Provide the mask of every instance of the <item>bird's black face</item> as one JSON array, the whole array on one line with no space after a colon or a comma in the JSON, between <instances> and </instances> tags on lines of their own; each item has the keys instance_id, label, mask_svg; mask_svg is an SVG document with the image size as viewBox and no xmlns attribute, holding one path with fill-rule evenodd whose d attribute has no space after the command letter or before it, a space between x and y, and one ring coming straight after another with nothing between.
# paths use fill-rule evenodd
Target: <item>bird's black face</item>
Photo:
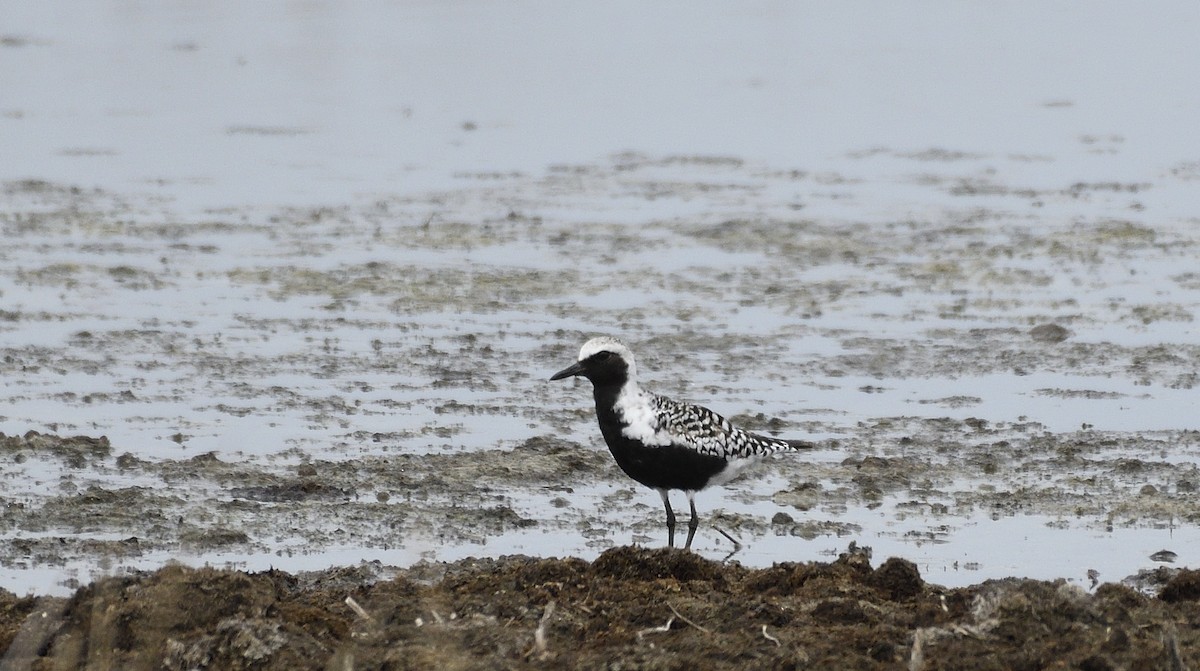
<instances>
[{"instance_id":1,"label":"bird's black face","mask_svg":"<svg viewBox=\"0 0 1200 671\"><path fill-rule=\"evenodd\" d=\"M624 358L615 352L602 350L554 374L550 379L557 380L574 376L583 376L589 379L594 385L623 384L628 377L628 365Z\"/></svg>"}]
</instances>

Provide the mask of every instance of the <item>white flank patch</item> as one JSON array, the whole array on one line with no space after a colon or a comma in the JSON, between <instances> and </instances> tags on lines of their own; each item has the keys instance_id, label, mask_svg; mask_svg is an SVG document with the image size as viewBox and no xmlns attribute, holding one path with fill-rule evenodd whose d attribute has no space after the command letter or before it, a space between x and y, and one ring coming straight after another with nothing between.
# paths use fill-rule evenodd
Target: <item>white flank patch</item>
<instances>
[{"instance_id":1,"label":"white flank patch","mask_svg":"<svg viewBox=\"0 0 1200 671\"><path fill-rule=\"evenodd\" d=\"M746 469L756 464L761 460L761 456L756 455L746 458L735 458L728 460L727 464L724 469L712 476L705 487L718 486L723 485L735 479Z\"/></svg>"}]
</instances>

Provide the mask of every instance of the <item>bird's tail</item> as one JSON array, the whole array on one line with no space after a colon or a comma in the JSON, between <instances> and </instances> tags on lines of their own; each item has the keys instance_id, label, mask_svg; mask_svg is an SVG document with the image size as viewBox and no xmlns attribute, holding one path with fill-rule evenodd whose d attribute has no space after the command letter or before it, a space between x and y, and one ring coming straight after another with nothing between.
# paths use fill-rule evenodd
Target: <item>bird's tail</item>
<instances>
[{"instance_id":1,"label":"bird's tail","mask_svg":"<svg viewBox=\"0 0 1200 671\"><path fill-rule=\"evenodd\" d=\"M797 440L785 440L789 448L799 450L815 449L817 447L815 443L809 441Z\"/></svg>"}]
</instances>

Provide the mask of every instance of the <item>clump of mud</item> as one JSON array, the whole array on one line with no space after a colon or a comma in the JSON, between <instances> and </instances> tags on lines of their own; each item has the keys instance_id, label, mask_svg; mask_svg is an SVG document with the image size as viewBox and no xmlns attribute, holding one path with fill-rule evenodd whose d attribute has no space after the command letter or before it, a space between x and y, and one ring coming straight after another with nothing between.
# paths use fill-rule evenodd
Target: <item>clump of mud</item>
<instances>
[{"instance_id":1,"label":"clump of mud","mask_svg":"<svg viewBox=\"0 0 1200 671\"><path fill-rule=\"evenodd\" d=\"M0 455L10 455L16 463L21 463L27 458L27 454L47 455L60 460L67 466L75 469L84 468L90 461L106 458L111 455L112 448L106 436L95 437L85 436L62 437L51 434L47 435L31 430L20 436L8 436L0 431Z\"/></svg>"},{"instance_id":2,"label":"clump of mud","mask_svg":"<svg viewBox=\"0 0 1200 671\"><path fill-rule=\"evenodd\" d=\"M1180 624L1200 619L1200 572L1177 571L1156 599L1121 585L1103 584L1090 594L1061 581L1001 580L952 590L925 583L912 563L895 557L872 569L867 553L853 548L831 563L783 563L762 570L711 561L681 550L617 547L592 561L514 556L419 565L385 580L375 564L294 576L277 570L255 573L171 565L152 573L101 580L67 598L18 598L0 591L0 643L6 668L37 669L113 668L132 669L484 669L511 668L650 669L795 669L804 668L887 669L1194 668L1200 661L1200 630Z\"/></svg>"}]
</instances>

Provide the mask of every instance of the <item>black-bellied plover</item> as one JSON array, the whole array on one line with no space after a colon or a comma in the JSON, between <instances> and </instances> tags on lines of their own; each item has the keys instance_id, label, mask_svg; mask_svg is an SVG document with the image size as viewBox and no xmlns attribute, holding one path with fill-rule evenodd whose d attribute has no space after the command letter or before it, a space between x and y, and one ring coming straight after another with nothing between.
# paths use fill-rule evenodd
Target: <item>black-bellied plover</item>
<instances>
[{"instance_id":1,"label":"black-bellied plover","mask_svg":"<svg viewBox=\"0 0 1200 671\"><path fill-rule=\"evenodd\" d=\"M674 547L675 516L668 495L669 490L684 490L688 500L691 514L685 548L689 550L699 523L693 496L709 486L725 484L765 455L782 450L811 448L813 443L767 437L737 429L721 416L703 407L679 402L643 390L639 387L633 353L621 341L611 337L597 337L583 344L576 363L554 374L550 379L557 380L573 376L584 376L592 382L599 425L604 438L618 465L632 479L659 492L665 506L669 546Z\"/></svg>"}]
</instances>

